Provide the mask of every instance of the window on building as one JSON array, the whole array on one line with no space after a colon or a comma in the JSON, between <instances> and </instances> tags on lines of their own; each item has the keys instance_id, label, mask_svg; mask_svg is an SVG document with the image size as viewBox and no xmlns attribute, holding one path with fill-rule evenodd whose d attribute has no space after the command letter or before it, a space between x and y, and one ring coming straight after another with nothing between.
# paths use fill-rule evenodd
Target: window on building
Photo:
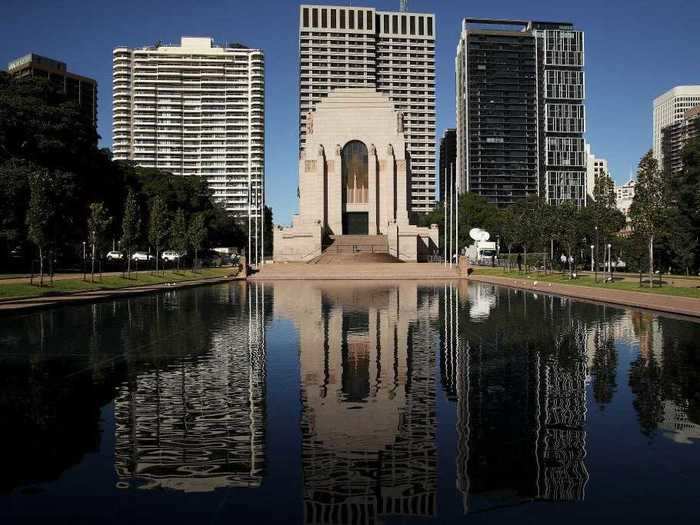
<instances>
[{"instance_id":1,"label":"window on building","mask_svg":"<svg viewBox=\"0 0 700 525\"><path fill-rule=\"evenodd\" d=\"M317 28L318 28L318 9L314 8L312 11L312 27Z\"/></svg>"},{"instance_id":2,"label":"window on building","mask_svg":"<svg viewBox=\"0 0 700 525\"><path fill-rule=\"evenodd\" d=\"M331 11L331 28L335 29L337 20L336 19L336 11L337 10L333 9Z\"/></svg>"},{"instance_id":3,"label":"window on building","mask_svg":"<svg viewBox=\"0 0 700 525\"><path fill-rule=\"evenodd\" d=\"M355 11L352 10L348 12L349 18L349 27L350 29L354 29L355 27Z\"/></svg>"},{"instance_id":4,"label":"window on building","mask_svg":"<svg viewBox=\"0 0 700 525\"><path fill-rule=\"evenodd\" d=\"M357 15L358 29L364 29L364 12L362 11L358 11Z\"/></svg>"},{"instance_id":5,"label":"window on building","mask_svg":"<svg viewBox=\"0 0 700 525\"><path fill-rule=\"evenodd\" d=\"M368 11L366 12L367 16L367 28L368 30L372 30L372 26L373 18L372 12Z\"/></svg>"},{"instance_id":6,"label":"window on building","mask_svg":"<svg viewBox=\"0 0 700 525\"><path fill-rule=\"evenodd\" d=\"M383 26L383 31L386 32L390 32L389 15L384 15Z\"/></svg>"},{"instance_id":7,"label":"window on building","mask_svg":"<svg viewBox=\"0 0 700 525\"><path fill-rule=\"evenodd\" d=\"M393 15L392 18L392 32L397 34L399 33L398 20L398 15Z\"/></svg>"},{"instance_id":8,"label":"window on building","mask_svg":"<svg viewBox=\"0 0 700 525\"><path fill-rule=\"evenodd\" d=\"M418 22L419 20L419 30L418 34L420 35L424 35L424 17L419 17Z\"/></svg>"},{"instance_id":9,"label":"window on building","mask_svg":"<svg viewBox=\"0 0 700 525\"><path fill-rule=\"evenodd\" d=\"M432 17L428 17L427 20L427 34L430 36L434 35L433 34L433 21Z\"/></svg>"},{"instance_id":10,"label":"window on building","mask_svg":"<svg viewBox=\"0 0 700 525\"><path fill-rule=\"evenodd\" d=\"M346 18L345 16L346 12L344 9L341 9L340 12L340 27L341 29L345 29L346 25L345 26Z\"/></svg>"},{"instance_id":11,"label":"window on building","mask_svg":"<svg viewBox=\"0 0 700 525\"><path fill-rule=\"evenodd\" d=\"M322 9L321 12L321 26L322 28L326 28L328 27L327 14L327 9Z\"/></svg>"},{"instance_id":12,"label":"window on building","mask_svg":"<svg viewBox=\"0 0 700 525\"><path fill-rule=\"evenodd\" d=\"M303 27L308 27L309 25L309 12L308 8L304 8L303 11Z\"/></svg>"},{"instance_id":13,"label":"window on building","mask_svg":"<svg viewBox=\"0 0 700 525\"><path fill-rule=\"evenodd\" d=\"M410 19L410 34L414 36L416 31L415 16L411 16Z\"/></svg>"},{"instance_id":14,"label":"window on building","mask_svg":"<svg viewBox=\"0 0 700 525\"><path fill-rule=\"evenodd\" d=\"M401 19L401 34L404 34L404 36L407 32L407 21L406 16L402 16Z\"/></svg>"}]
</instances>

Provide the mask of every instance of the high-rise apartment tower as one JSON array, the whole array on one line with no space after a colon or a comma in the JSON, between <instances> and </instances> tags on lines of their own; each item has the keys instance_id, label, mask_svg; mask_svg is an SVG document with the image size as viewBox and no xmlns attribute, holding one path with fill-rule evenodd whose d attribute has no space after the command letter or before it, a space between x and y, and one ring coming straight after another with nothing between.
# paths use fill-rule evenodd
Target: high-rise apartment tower
<instances>
[{"instance_id":1,"label":"high-rise apartment tower","mask_svg":"<svg viewBox=\"0 0 700 525\"><path fill-rule=\"evenodd\" d=\"M113 151L115 160L130 160L141 166L161 169L177 175L198 176L206 180L216 200L222 203L227 211L239 216L259 216L261 212L260 202L264 193L264 59L262 51L237 44L215 45L211 38L182 37L180 45L157 45L135 49L120 47L113 51Z\"/></svg>"},{"instance_id":2,"label":"high-rise apartment tower","mask_svg":"<svg viewBox=\"0 0 700 525\"><path fill-rule=\"evenodd\" d=\"M390 97L397 110L403 114L404 126L410 160L410 207L413 212L426 212L432 210L435 199L435 15L404 12L385 12L363 7L302 5L300 9L299 39L300 61L299 138L300 149L304 148L306 132L306 116L321 99L337 88L373 87Z\"/></svg>"},{"instance_id":3,"label":"high-rise apartment tower","mask_svg":"<svg viewBox=\"0 0 700 525\"><path fill-rule=\"evenodd\" d=\"M584 86L584 34L569 23L482 19L464 19L456 58L457 106L457 181L461 192L470 191L484 196L491 202L500 206L509 205L534 193L555 204L568 200L584 206L586 199L586 158L583 135L585 131Z\"/></svg>"}]
</instances>

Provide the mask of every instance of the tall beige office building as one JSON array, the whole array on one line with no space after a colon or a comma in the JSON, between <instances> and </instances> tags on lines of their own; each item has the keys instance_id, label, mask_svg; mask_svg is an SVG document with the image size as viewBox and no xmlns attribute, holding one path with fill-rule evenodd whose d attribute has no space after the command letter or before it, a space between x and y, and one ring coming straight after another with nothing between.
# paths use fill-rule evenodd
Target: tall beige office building
<instances>
[{"instance_id":1,"label":"tall beige office building","mask_svg":"<svg viewBox=\"0 0 700 525\"><path fill-rule=\"evenodd\" d=\"M197 176L205 178L216 199L223 204L228 212L242 216L259 216L264 189L264 58L262 51L237 44L215 45L211 38L182 37L180 45L157 45L133 49L118 46L113 53L113 152L115 160L130 160L143 167L158 168L176 175Z\"/></svg>"},{"instance_id":2,"label":"tall beige office building","mask_svg":"<svg viewBox=\"0 0 700 525\"><path fill-rule=\"evenodd\" d=\"M389 96L396 110L404 114L406 136L411 168L410 181L410 210L416 212L429 212L435 203L435 15L403 12L386 12L360 7L303 5L300 8L300 30L299 34L300 66L299 136L300 150L304 148L306 136L306 117L316 104L333 90L339 88L372 87Z\"/></svg>"}]
</instances>

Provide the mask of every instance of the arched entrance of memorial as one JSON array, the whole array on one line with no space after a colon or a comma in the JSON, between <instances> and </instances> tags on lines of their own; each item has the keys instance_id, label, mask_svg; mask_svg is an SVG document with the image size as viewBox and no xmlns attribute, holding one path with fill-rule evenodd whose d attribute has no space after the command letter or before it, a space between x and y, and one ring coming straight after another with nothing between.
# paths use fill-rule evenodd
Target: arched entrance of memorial
<instances>
[{"instance_id":1,"label":"arched entrance of memorial","mask_svg":"<svg viewBox=\"0 0 700 525\"><path fill-rule=\"evenodd\" d=\"M343 235L367 235L369 231L369 225L368 164L368 147L361 141L354 140L347 143L342 150L342 221Z\"/></svg>"}]
</instances>

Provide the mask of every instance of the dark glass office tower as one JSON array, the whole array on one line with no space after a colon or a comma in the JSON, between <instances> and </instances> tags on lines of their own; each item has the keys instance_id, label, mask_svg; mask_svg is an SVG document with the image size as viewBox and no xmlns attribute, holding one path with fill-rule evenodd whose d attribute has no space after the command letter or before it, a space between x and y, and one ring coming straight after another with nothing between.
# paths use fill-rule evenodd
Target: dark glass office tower
<instances>
[{"instance_id":1,"label":"dark glass office tower","mask_svg":"<svg viewBox=\"0 0 700 525\"><path fill-rule=\"evenodd\" d=\"M451 128L445 130L440 141L439 176L439 199L441 202L445 200L445 195L450 192L451 182L451 168L457 170L456 161L456 129Z\"/></svg>"},{"instance_id":2,"label":"dark glass office tower","mask_svg":"<svg viewBox=\"0 0 700 525\"><path fill-rule=\"evenodd\" d=\"M499 206L507 206L530 195L539 195L554 204L570 199L579 205L585 204L586 162L583 134L585 129L583 66L583 34L568 23L507 20L465 19L456 59L457 91L457 180L460 190L478 193Z\"/></svg>"}]
</instances>

